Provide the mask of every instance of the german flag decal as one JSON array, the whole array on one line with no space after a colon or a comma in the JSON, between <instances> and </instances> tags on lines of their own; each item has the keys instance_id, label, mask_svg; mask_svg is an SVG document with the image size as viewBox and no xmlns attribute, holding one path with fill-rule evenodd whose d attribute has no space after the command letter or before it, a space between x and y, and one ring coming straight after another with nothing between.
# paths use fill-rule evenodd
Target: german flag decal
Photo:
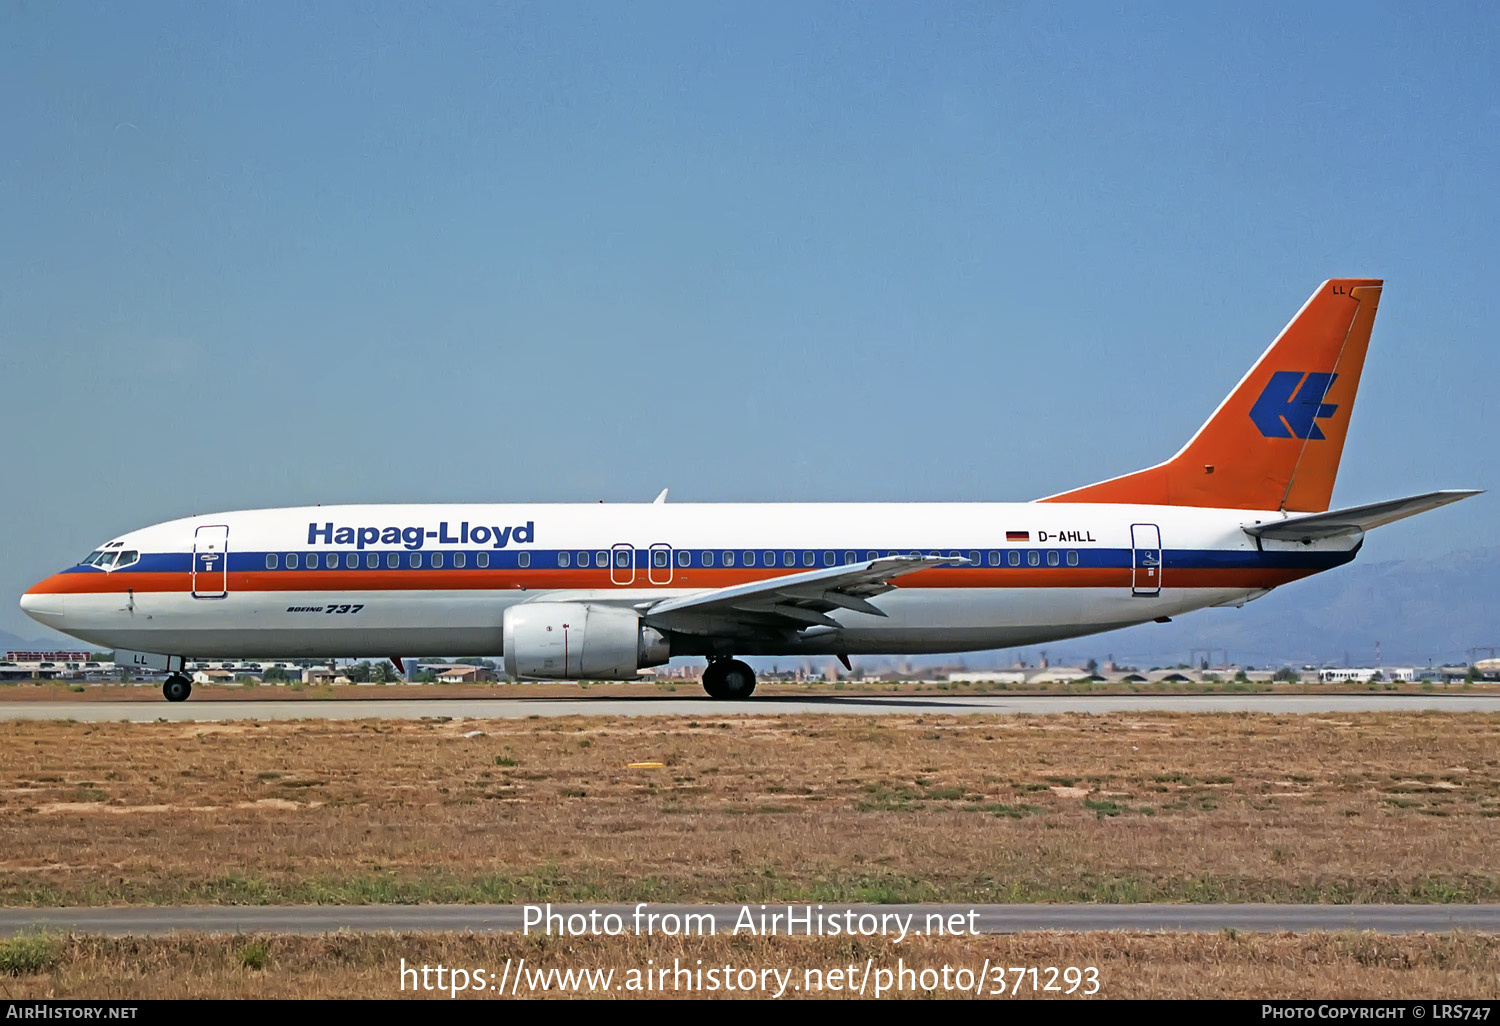
<instances>
[{"instance_id":1,"label":"german flag decal","mask_svg":"<svg viewBox=\"0 0 1500 1026\"><path fill-rule=\"evenodd\" d=\"M1030 534L1026 531L1006 531L1006 537L1007 541L1014 542L1024 542L1030 540Z\"/></svg>"}]
</instances>

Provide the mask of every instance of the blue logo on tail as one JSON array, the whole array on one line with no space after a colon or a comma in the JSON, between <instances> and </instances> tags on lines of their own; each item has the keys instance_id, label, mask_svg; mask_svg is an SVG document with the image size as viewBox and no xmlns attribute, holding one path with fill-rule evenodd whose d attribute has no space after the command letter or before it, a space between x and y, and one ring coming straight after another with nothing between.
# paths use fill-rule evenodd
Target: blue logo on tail
<instances>
[{"instance_id":1,"label":"blue logo on tail","mask_svg":"<svg viewBox=\"0 0 1500 1026\"><path fill-rule=\"evenodd\" d=\"M1266 438L1293 438L1321 440L1326 437L1314 421L1333 417L1338 405L1322 402L1338 374L1280 371L1275 373L1249 412L1250 418Z\"/></svg>"}]
</instances>

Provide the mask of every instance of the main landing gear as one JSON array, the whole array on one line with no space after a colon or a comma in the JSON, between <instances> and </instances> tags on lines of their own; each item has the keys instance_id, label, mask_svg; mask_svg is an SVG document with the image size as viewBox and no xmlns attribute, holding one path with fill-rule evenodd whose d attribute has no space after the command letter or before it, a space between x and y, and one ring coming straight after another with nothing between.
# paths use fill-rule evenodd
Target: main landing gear
<instances>
[{"instance_id":1,"label":"main landing gear","mask_svg":"<svg viewBox=\"0 0 1500 1026\"><path fill-rule=\"evenodd\" d=\"M753 694L756 684L755 671L744 662L729 658L711 659L702 677L703 686L710 697L725 700L746 700Z\"/></svg>"},{"instance_id":2,"label":"main landing gear","mask_svg":"<svg viewBox=\"0 0 1500 1026\"><path fill-rule=\"evenodd\" d=\"M182 702L187 700L191 693L191 682L188 677L180 673L174 673L167 678L163 684L163 694L168 702Z\"/></svg>"}]
</instances>

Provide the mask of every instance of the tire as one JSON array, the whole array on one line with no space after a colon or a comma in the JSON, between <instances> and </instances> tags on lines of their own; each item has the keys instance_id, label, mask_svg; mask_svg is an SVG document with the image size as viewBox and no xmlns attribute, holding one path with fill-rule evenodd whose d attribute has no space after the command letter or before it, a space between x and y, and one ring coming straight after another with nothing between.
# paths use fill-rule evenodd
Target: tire
<instances>
[{"instance_id":1,"label":"tire","mask_svg":"<svg viewBox=\"0 0 1500 1026\"><path fill-rule=\"evenodd\" d=\"M752 668L747 664L738 660L728 660L724 663L719 683L720 694L713 696L729 700L744 700L750 698L756 688L756 675Z\"/></svg>"},{"instance_id":2,"label":"tire","mask_svg":"<svg viewBox=\"0 0 1500 1026\"><path fill-rule=\"evenodd\" d=\"M172 675L163 684L163 693L166 700L170 702L182 702L187 700L191 693L191 683L189 679L180 675Z\"/></svg>"},{"instance_id":3,"label":"tire","mask_svg":"<svg viewBox=\"0 0 1500 1026\"><path fill-rule=\"evenodd\" d=\"M722 659L710 663L703 673L702 682L705 691L711 699L724 699L728 697L724 690L723 679L724 675Z\"/></svg>"}]
</instances>

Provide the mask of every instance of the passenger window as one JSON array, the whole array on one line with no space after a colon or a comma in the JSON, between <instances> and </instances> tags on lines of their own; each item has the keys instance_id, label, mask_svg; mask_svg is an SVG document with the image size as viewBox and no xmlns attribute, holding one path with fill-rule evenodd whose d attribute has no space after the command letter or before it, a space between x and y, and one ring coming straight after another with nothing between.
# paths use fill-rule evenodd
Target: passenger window
<instances>
[{"instance_id":1,"label":"passenger window","mask_svg":"<svg viewBox=\"0 0 1500 1026\"><path fill-rule=\"evenodd\" d=\"M858 562L857 553L850 551L846 551L844 554L844 563L850 565Z\"/></svg>"},{"instance_id":2,"label":"passenger window","mask_svg":"<svg viewBox=\"0 0 1500 1026\"><path fill-rule=\"evenodd\" d=\"M667 551L663 549L654 549L652 552L652 564L654 568L661 569L668 567L669 563L669 555Z\"/></svg>"},{"instance_id":3,"label":"passenger window","mask_svg":"<svg viewBox=\"0 0 1500 1026\"><path fill-rule=\"evenodd\" d=\"M373 569L379 567L379 556L375 553L368 553L366 556L366 567Z\"/></svg>"},{"instance_id":4,"label":"passenger window","mask_svg":"<svg viewBox=\"0 0 1500 1026\"><path fill-rule=\"evenodd\" d=\"M632 550L626 549L616 549L614 552L614 565L618 568L628 568L631 566Z\"/></svg>"},{"instance_id":5,"label":"passenger window","mask_svg":"<svg viewBox=\"0 0 1500 1026\"><path fill-rule=\"evenodd\" d=\"M774 567L776 564L776 554L772 551L767 550L763 554L763 565L767 567ZM787 552L788 565L790 565L791 554Z\"/></svg>"},{"instance_id":6,"label":"passenger window","mask_svg":"<svg viewBox=\"0 0 1500 1026\"><path fill-rule=\"evenodd\" d=\"M578 567L590 567L590 554L587 552L578 552Z\"/></svg>"},{"instance_id":7,"label":"passenger window","mask_svg":"<svg viewBox=\"0 0 1500 1026\"><path fill-rule=\"evenodd\" d=\"M1059 552L1053 550L1047 552L1047 562L1049 566L1058 566L1060 562Z\"/></svg>"},{"instance_id":8,"label":"passenger window","mask_svg":"<svg viewBox=\"0 0 1500 1026\"><path fill-rule=\"evenodd\" d=\"M1036 566L1040 565L1040 553L1034 549L1027 552L1027 561L1029 566Z\"/></svg>"},{"instance_id":9,"label":"passenger window","mask_svg":"<svg viewBox=\"0 0 1500 1026\"><path fill-rule=\"evenodd\" d=\"M595 553L595 565L600 568L605 568L609 566L609 557L606 551L601 550Z\"/></svg>"},{"instance_id":10,"label":"passenger window","mask_svg":"<svg viewBox=\"0 0 1500 1026\"><path fill-rule=\"evenodd\" d=\"M679 550L677 554L677 560L679 567L686 567L690 566L690 553L685 550Z\"/></svg>"},{"instance_id":11,"label":"passenger window","mask_svg":"<svg viewBox=\"0 0 1500 1026\"><path fill-rule=\"evenodd\" d=\"M833 566L835 563L835 553L826 550L823 554L823 566Z\"/></svg>"},{"instance_id":12,"label":"passenger window","mask_svg":"<svg viewBox=\"0 0 1500 1026\"><path fill-rule=\"evenodd\" d=\"M992 567L1000 565L1000 555L998 551L993 551L993 550L988 553L988 565Z\"/></svg>"},{"instance_id":13,"label":"passenger window","mask_svg":"<svg viewBox=\"0 0 1500 1026\"><path fill-rule=\"evenodd\" d=\"M722 565L726 567L734 567L736 561L734 552L730 551L725 551L723 554L723 558Z\"/></svg>"},{"instance_id":14,"label":"passenger window","mask_svg":"<svg viewBox=\"0 0 1500 1026\"><path fill-rule=\"evenodd\" d=\"M1079 565L1079 555L1077 551L1069 550L1066 555L1066 561L1068 566L1075 566Z\"/></svg>"},{"instance_id":15,"label":"passenger window","mask_svg":"<svg viewBox=\"0 0 1500 1026\"><path fill-rule=\"evenodd\" d=\"M975 566L981 565L981 557L979 552L970 550L968 557L971 564Z\"/></svg>"},{"instance_id":16,"label":"passenger window","mask_svg":"<svg viewBox=\"0 0 1500 1026\"><path fill-rule=\"evenodd\" d=\"M358 567L358 554L350 552L345 555L345 564L346 568L353 569Z\"/></svg>"},{"instance_id":17,"label":"passenger window","mask_svg":"<svg viewBox=\"0 0 1500 1026\"><path fill-rule=\"evenodd\" d=\"M285 566L289 569L297 569L299 566L299 557L297 553L289 553L286 555Z\"/></svg>"},{"instance_id":18,"label":"passenger window","mask_svg":"<svg viewBox=\"0 0 1500 1026\"><path fill-rule=\"evenodd\" d=\"M809 566L813 566L815 562L815 557L813 552L809 550L805 550L802 554L802 565L806 567Z\"/></svg>"},{"instance_id":19,"label":"passenger window","mask_svg":"<svg viewBox=\"0 0 1500 1026\"><path fill-rule=\"evenodd\" d=\"M567 568L570 564L570 553L566 552L559 552L557 558L558 566L561 568Z\"/></svg>"},{"instance_id":20,"label":"passenger window","mask_svg":"<svg viewBox=\"0 0 1500 1026\"><path fill-rule=\"evenodd\" d=\"M271 553L266 555L266 569L273 570L278 568L278 555L274 553Z\"/></svg>"},{"instance_id":21,"label":"passenger window","mask_svg":"<svg viewBox=\"0 0 1500 1026\"><path fill-rule=\"evenodd\" d=\"M395 552L387 553L386 560L386 566L391 569L398 569L400 560L399 554Z\"/></svg>"},{"instance_id":22,"label":"passenger window","mask_svg":"<svg viewBox=\"0 0 1500 1026\"><path fill-rule=\"evenodd\" d=\"M489 553L481 551L476 555L476 565L480 568L487 568L489 565Z\"/></svg>"},{"instance_id":23,"label":"passenger window","mask_svg":"<svg viewBox=\"0 0 1500 1026\"><path fill-rule=\"evenodd\" d=\"M755 565L756 561L755 553L752 551L745 551L743 554L743 566L750 567Z\"/></svg>"},{"instance_id":24,"label":"passenger window","mask_svg":"<svg viewBox=\"0 0 1500 1026\"><path fill-rule=\"evenodd\" d=\"M1015 567L1020 565L1020 553L1016 551L1009 551L1007 557L1008 566Z\"/></svg>"},{"instance_id":25,"label":"passenger window","mask_svg":"<svg viewBox=\"0 0 1500 1026\"><path fill-rule=\"evenodd\" d=\"M466 567L466 554L462 552L457 552L453 554L453 566L456 568L462 568Z\"/></svg>"},{"instance_id":26,"label":"passenger window","mask_svg":"<svg viewBox=\"0 0 1500 1026\"><path fill-rule=\"evenodd\" d=\"M309 553L306 557L305 564L308 569L317 569L319 566L319 557L317 553Z\"/></svg>"},{"instance_id":27,"label":"passenger window","mask_svg":"<svg viewBox=\"0 0 1500 1026\"><path fill-rule=\"evenodd\" d=\"M867 553L867 559L872 561L879 558L879 553L875 551L871 551Z\"/></svg>"},{"instance_id":28,"label":"passenger window","mask_svg":"<svg viewBox=\"0 0 1500 1026\"><path fill-rule=\"evenodd\" d=\"M713 551L705 550L702 554L702 558L701 565L704 567L713 567L715 560L715 555Z\"/></svg>"},{"instance_id":29,"label":"passenger window","mask_svg":"<svg viewBox=\"0 0 1500 1026\"><path fill-rule=\"evenodd\" d=\"M422 558L421 554L417 552L409 553L408 562L409 567L414 568L421 568L422 564Z\"/></svg>"},{"instance_id":30,"label":"passenger window","mask_svg":"<svg viewBox=\"0 0 1500 1026\"><path fill-rule=\"evenodd\" d=\"M522 568L526 568L530 566L530 552L522 552L518 554L518 566Z\"/></svg>"},{"instance_id":31,"label":"passenger window","mask_svg":"<svg viewBox=\"0 0 1500 1026\"><path fill-rule=\"evenodd\" d=\"M431 557L431 564L432 568L443 568L444 564L444 556L442 552L434 552Z\"/></svg>"}]
</instances>

